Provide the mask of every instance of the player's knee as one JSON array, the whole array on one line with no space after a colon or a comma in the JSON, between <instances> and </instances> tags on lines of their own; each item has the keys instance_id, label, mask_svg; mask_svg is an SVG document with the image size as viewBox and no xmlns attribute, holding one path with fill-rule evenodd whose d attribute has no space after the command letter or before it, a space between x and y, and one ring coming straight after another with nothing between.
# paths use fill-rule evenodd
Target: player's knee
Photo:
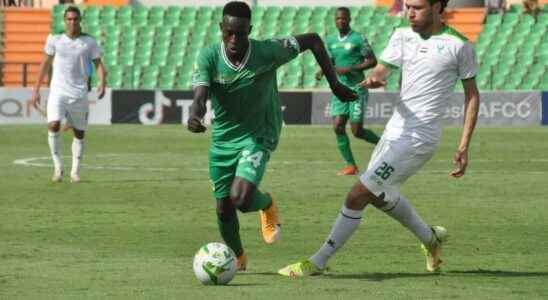
<instances>
[{"instance_id":1,"label":"player's knee","mask_svg":"<svg viewBox=\"0 0 548 300\"><path fill-rule=\"evenodd\" d=\"M372 203L376 208L384 211L388 211L395 207L395 206L399 200L400 196L400 195L399 191L393 190L387 190L377 197Z\"/></svg>"},{"instance_id":2,"label":"player's knee","mask_svg":"<svg viewBox=\"0 0 548 300\"><path fill-rule=\"evenodd\" d=\"M340 135L344 135L346 133L345 130L345 125L343 124L337 124L334 126L334 130L335 134Z\"/></svg>"},{"instance_id":3,"label":"player's knee","mask_svg":"<svg viewBox=\"0 0 548 300\"><path fill-rule=\"evenodd\" d=\"M229 199L225 199L223 200L219 200L217 203L217 209L216 209L219 220L224 221L229 221L233 219L236 215L236 211L234 207Z\"/></svg>"},{"instance_id":4,"label":"player's knee","mask_svg":"<svg viewBox=\"0 0 548 300\"><path fill-rule=\"evenodd\" d=\"M363 136L363 128L361 127L352 127L352 132L353 136L358 138L362 136Z\"/></svg>"},{"instance_id":5,"label":"player's knee","mask_svg":"<svg viewBox=\"0 0 548 300\"><path fill-rule=\"evenodd\" d=\"M74 137L81 140L82 139L84 139L85 133L84 131L80 130L78 130L74 129Z\"/></svg>"},{"instance_id":6,"label":"player's knee","mask_svg":"<svg viewBox=\"0 0 548 300\"><path fill-rule=\"evenodd\" d=\"M246 212L248 207L249 207L251 199L251 194L244 190L241 190L237 191L232 191L230 196L230 200L233 206L243 212Z\"/></svg>"},{"instance_id":7,"label":"player's knee","mask_svg":"<svg viewBox=\"0 0 548 300\"><path fill-rule=\"evenodd\" d=\"M51 132L59 132L60 130L60 122L56 121L52 122L49 122L48 125L48 130Z\"/></svg>"},{"instance_id":8,"label":"player's knee","mask_svg":"<svg viewBox=\"0 0 548 300\"><path fill-rule=\"evenodd\" d=\"M346 200L346 207L353 209L360 210L364 208L368 204L374 201L374 196L361 182L357 182L350 191L347 195Z\"/></svg>"}]
</instances>

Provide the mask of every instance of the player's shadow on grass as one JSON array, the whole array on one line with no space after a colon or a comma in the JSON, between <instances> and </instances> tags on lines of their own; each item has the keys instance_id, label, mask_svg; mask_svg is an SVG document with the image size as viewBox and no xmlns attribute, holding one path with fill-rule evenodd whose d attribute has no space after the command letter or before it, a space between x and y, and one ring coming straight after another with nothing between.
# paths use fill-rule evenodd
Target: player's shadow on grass
<instances>
[{"instance_id":1,"label":"player's shadow on grass","mask_svg":"<svg viewBox=\"0 0 548 300\"><path fill-rule=\"evenodd\" d=\"M449 275L469 275L480 276L501 277L548 277L548 272L533 272L519 271L497 270L493 270L480 269L476 270L463 270L447 271L446 273Z\"/></svg>"},{"instance_id":2,"label":"player's shadow on grass","mask_svg":"<svg viewBox=\"0 0 548 300\"><path fill-rule=\"evenodd\" d=\"M274 272L254 272L246 271L244 272L238 272L237 274L238 276L245 275L252 275L269 276L279 276L278 273Z\"/></svg>"},{"instance_id":3,"label":"player's shadow on grass","mask_svg":"<svg viewBox=\"0 0 548 300\"><path fill-rule=\"evenodd\" d=\"M259 286L263 286L266 284L254 283L229 283L226 287L252 287Z\"/></svg>"},{"instance_id":4,"label":"player's shadow on grass","mask_svg":"<svg viewBox=\"0 0 548 300\"><path fill-rule=\"evenodd\" d=\"M427 277L439 276L441 274L433 273L403 273L397 272L399 273L365 273L343 274L334 274L328 273L319 277L322 277L332 279L364 279L370 281L382 281L394 279L412 278Z\"/></svg>"},{"instance_id":5,"label":"player's shadow on grass","mask_svg":"<svg viewBox=\"0 0 548 300\"><path fill-rule=\"evenodd\" d=\"M326 274L321 277L332 279L364 279L370 281L382 281L394 279L413 278L427 277L446 276L454 277L459 276L477 276L500 277L548 277L548 272L524 272L501 270L489 270L479 269L477 270L461 270L447 271L439 273L368 273L346 274Z\"/></svg>"}]
</instances>

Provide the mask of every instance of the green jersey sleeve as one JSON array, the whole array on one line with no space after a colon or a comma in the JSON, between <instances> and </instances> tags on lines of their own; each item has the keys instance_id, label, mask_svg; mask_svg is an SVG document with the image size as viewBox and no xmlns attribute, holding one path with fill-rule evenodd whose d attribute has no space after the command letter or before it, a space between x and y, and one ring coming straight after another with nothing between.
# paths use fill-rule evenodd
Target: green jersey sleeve
<instances>
[{"instance_id":1,"label":"green jersey sleeve","mask_svg":"<svg viewBox=\"0 0 548 300\"><path fill-rule=\"evenodd\" d=\"M360 54L365 58L369 58L373 56L374 54L372 49L365 35L363 35L362 38L362 42L360 48Z\"/></svg>"},{"instance_id":2,"label":"green jersey sleeve","mask_svg":"<svg viewBox=\"0 0 548 300\"><path fill-rule=\"evenodd\" d=\"M274 39L270 40L270 51L273 57L273 60L276 66L277 67L282 65L288 62L297 57L300 52L300 46L298 42L295 37L290 37L286 38L282 38Z\"/></svg>"},{"instance_id":3,"label":"green jersey sleeve","mask_svg":"<svg viewBox=\"0 0 548 300\"><path fill-rule=\"evenodd\" d=\"M214 56L215 52L213 47L211 47L206 50L200 53L194 66L194 72L192 82L193 87L202 86L211 86L213 76L214 64Z\"/></svg>"},{"instance_id":4,"label":"green jersey sleeve","mask_svg":"<svg viewBox=\"0 0 548 300\"><path fill-rule=\"evenodd\" d=\"M334 57L332 51L331 52L332 44L332 40L331 36L328 36L325 40L325 45L327 52L328 55L332 62L333 60L334 62Z\"/></svg>"}]
</instances>

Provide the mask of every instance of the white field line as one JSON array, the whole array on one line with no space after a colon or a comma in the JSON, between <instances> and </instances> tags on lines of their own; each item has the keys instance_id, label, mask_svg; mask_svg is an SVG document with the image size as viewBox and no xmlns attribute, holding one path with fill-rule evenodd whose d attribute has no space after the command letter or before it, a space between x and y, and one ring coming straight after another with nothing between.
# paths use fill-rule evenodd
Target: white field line
<instances>
[{"instance_id":1,"label":"white field line","mask_svg":"<svg viewBox=\"0 0 548 300\"><path fill-rule=\"evenodd\" d=\"M162 167L144 167L107 165L99 165L81 164L85 169L96 170L131 171L141 170L145 171L158 172L193 171L200 172L209 172L208 168L184 168ZM32 167L52 168L51 156L43 156L39 157L32 157L13 160L13 164L21 166ZM314 161L299 160L295 161L289 161L277 161L269 162L270 166L285 165L329 165L340 164L339 162L318 160ZM538 159L510 160L474 159L470 163L506 163L510 162L515 163L519 162L526 163L548 163L548 159ZM491 174L495 173L502 174L515 174L515 171L506 171L502 170L490 171L470 170L469 173L482 174ZM102 158L128 156L141 156L138 154L128 154L105 154L95 155L95 157ZM430 174L446 174L450 171L449 168L446 170L427 170L419 171L419 173ZM546 171L519 171L520 174L548 174L548 167ZM451 163L450 159L444 160L438 159L431 162L440 163L447 163L449 167ZM314 170L315 173L333 173L333 170ZM196 165L196 162L180 162L184 165ZM267 172L275 172L277 168L268 168ZM65 158L70 158L70 156L65 156ZM199 164L206 163L205 161Z\"/></svg>"}]
</instances>

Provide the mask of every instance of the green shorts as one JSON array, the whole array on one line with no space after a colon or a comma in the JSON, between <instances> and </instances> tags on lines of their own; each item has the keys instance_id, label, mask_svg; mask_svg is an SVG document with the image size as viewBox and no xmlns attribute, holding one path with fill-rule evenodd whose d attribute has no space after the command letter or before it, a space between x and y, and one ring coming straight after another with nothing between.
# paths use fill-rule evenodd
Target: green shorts
<instances>
[{"instance_id":1,"label":"green shorts","mask_svg":"<svg viewBox=\"0 0 548 300\"><path fill-rule=\"evenodd\" d=\"M332 117L336 117L342 115L347 116L351 123L363 123L364 110L366 109L368 98L368 91L362 91L358 93L358 99L354 101L350 102L344 102L340 101L337 97L333 96L331 100L330 113Z\"/></svg>"},{"instance_id":2,"label":"green shorts","mask_svg":"<svg viewBox=\"0 0 548 300\"><path fill-rule=\"evenodd\" d=\"M212 145L209 152L209 175L214 188L214 197L217 199L222 199L229 196L233 180L236 176L244 179L252 183L258 187L266 170L267 163L270 157L270 151L262 145L258 144L251 144L243 147L225 147L217 145Z\"/></svg>"}]
</instances>

